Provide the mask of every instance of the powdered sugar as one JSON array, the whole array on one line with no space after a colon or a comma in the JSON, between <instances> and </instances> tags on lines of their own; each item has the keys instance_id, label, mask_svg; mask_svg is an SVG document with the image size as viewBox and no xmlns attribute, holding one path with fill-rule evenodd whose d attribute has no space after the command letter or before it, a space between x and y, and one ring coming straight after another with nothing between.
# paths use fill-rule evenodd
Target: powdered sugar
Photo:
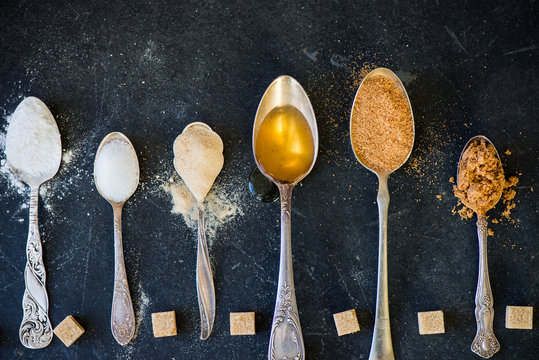
<instances>
[{"instance_id":1,"label":"powdered sugar","mask_svg":"<svg viewBox=\"0 0 539 360\"><path fill-rule=\"evenodd\" d=\"M245 192L238 189L243 189L233 184L223 184L218 181L210 191L204 203L205 211L205 228L208 241L211 246L214 240L218 235L218 229L222 226L233 220L239 215L243 215L243 211L241 207L241 195ZM177 175L162 183L161 189L165 191L170 195L172 204L171 212L182 216L186 225L193 230L197 230L198 212L197 202L183 181Z\"/></svg>"},{"instance_id":2,"label":"powdered sugar","mask_svg":"<svg viewBox=\"0 0 539 360\"><path fill-rule=\"evenodd\" d=\"M34 97L27 97L19 104L10 119L5 142L5 149L6 159L12 168L25 177L38 178L44 180L51 178L57 172L61 159L61 143L59 131L53 116L45 104L40 100Z\"/></svg>"}]
</instances>

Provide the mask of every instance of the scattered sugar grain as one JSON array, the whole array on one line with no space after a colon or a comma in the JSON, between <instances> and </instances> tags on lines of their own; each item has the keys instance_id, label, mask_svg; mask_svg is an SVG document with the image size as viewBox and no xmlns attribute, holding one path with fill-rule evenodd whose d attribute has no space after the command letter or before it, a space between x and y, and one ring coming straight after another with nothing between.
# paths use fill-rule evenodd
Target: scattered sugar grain
<instances>
[{"instance_id":1,"label":"scattered sugar grain","mask_svg":"<svg viewBox=\"0 0 539 360\"><path fill-rule=\"evenodd\" d=\"M233 220L238 216L243 215L243 211L241 207L241 197L243 194L243 188L234 184L223 184L218 181L212 188L208 194L204 203L205 213L205 229L209 245L211 246L218 233L218 229L222 226ZM198 213L197 202L185 184L178 176L174 175L167 181L162 183L160 188L169 194L172 204L171 213L181 215L186 225L193 230L197 230Z\"/></svg>"},{"instance_id":2,"label":"scattered sugar grain","mask_svg":"<svg viewBox=\"0 0 539 360\"><path fill-rule=\"evenodd\" d=\"M73 150L69 149L71 150L64 150L62 157L62 165L69 165L73 159L74 158L74 154Z\"/></svg>"}]
</instances>

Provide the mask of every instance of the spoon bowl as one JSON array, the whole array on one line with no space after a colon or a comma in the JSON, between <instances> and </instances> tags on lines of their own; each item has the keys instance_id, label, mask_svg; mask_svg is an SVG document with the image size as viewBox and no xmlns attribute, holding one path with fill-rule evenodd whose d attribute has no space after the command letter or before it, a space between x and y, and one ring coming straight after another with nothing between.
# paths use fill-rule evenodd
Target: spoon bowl
<instances>
[{"instance_id":1,"label":"spoon bowl","mask_svg":"<svg viewBox=\"0 0 539 360\"><path fill-rule=\"evenodd\" d=\"M127 345L134 336L135 328L135 317L127 279L123 251L121 218L123 205L133 194L138 186L140 173L139 165L135 150L131 142L124 134L118 132L114 132L107 135L102 141L96 153L94 169L94 181L99 194L110 203L113 209L114 219L114 244L115 262L114 285L113 297L111 313L111 330L114 337L119 344L123 346ZM130 192L125 194L121 200L117 200L107 197L99 186L99 175L97 169L101 153L106 145L113 141L120 141L125 144L128 145L136 163L136 183L132 184L133 188Z\"/></svg>"},{"instance_id":2,"label":"spoon bowl","mask_svg":"<svg viewBox=\"0 0 539 360\"><path fill-rule=\"evenodd\" d=\"M413 139L415 139L415 123L411 104L406 90L399 77L392 71L386 68L376 68L367 74L360 84L355 95L350 117L350 125L349 130L352 135L352 128L355 104L360 90L367 79L369 79L375 76L383 76L391 80L396 87L406 96L412 119L413 133ZM408 159L412 151L412 147L405 158L398 167L396 167L387 172L378 172L375 170L368 167L362 159L361 155L355 147L352 141L352 137L350 137L351 145L353 151L356 158L360 163L363 166L378 176L383 175L388 176L402 166Z\"/></svg>"},{"instance_id":3,"label":"spoon bowl","mask_svg":"<svg viewBox=\"0 0 539 360\"><path fill-rule=\"evenodd\" d=\"M285 75L277 78L268 87L261 100L254 120L252 141L253 153L257 166L261 173L277 185L280 194L281 204L281 241L279 275L276 302L269 343L268 360L285 359L303 360L306 356L296 301L293 274L291 239L291 205L292 191L295 185L309 174L315 163L318 150L318 133L315 115L308 97L301 85L294 78ZM295 113L300 112L307 122L312 138L314 149L310 165L307 169L297 173L293 181L288 182L275 178L265 170L258 157L256 144L261 126L264 121L273 110L290 106ZM279 134L287 137L286 131L296 131L296 137L291 141L298 149L305 145L299 140L300 132L305 135L304 129L291 127L286 130L284 126Z\"/></svg>"},{"instance_id":4,"label":"spoon bowl","mask_svg":"<svg viewBox=\"0 0 539 360\"><path fill-rule=\"evenodd\" d=\"M387 184L389 175L402 166L408 159L412 151L415 134L415 127L412 109L408 95L401 81L393 71L385 68L377 68L370 72L362 81L355 95L350 117L350 139L352 148L355 156L360 163L364 167L377 175L379 183L379 188L377 196L377 201L379 213L379 243L377 288L376 311L375 322L369 360L395 360L392 344L389 313L388 278L387 243L387 221L389 201L390 198ZM360 151L362 149L356 149L353 140L353 127L356 104L361 90L366 80L375 76L383 76L391 80L394 85L403 93L407 101L412 123L412 134L410 150L400 164L391 169L384 171L378 171L368 166Z\"/></svg>"},{"instance_id":5,"label":"spoon bowl","mask_svg":"<svg viewBox=\"0 0 539 360\"><path fill-rule=\"evenodd\" d=\"M131 149L134 154L137 161L137 168L136 185L133 190L124 200L119 202L111 199L104 195L99 187L95 171L94 172L94 181L97 190L99 194L113 206L121 206L132 196L139 184L140 171L138 162L138 158L136 156L136 152L130 140L123 133L119 132L112 132L105 136L101 142L97 150L96 155L96 159L101 152L104 146L113 141L121 141L128 145Z\"/></svg>"},{"instance_id":6,"label":"spoon bowl","mask_svg":"<svg viewBox=\"0 0 539 360\"><path fill-rule=\"evenodd\" d=\"M282 75L275 79L267 88L259 104L255 117L252 140L253 153L256 164L262 174L263 174L276 184L280 182L275 179L264 170L257 157L255 144L261 124L269 113L276 108L288 105L290 105L298 109L306 119L311 131L314 142L314 155L309 169L294 181L292 185L296 184L308 175L314 166L317 157L318 149L318 133L316 120L313 108L305 91L298 81L292 77L287 75Z\"/></svg>"},{"instance_id":7,"label":"spoon bowl","mask_svg":"<svg viewBox=\"0 0 539 360\"><path fill-rule=\"evenodd\" d=\"M10 168L17 178L32 187L38 187L43 183L51 179L57 172L61 164L62 150L61 139L59 131L53 116L48 108L42 101L35 97L27 97L19 104L12 117L12 121L8 129L6 136L6 160ZM41 138L38 143L33 143L27 146L23 149L19 149L21 145L18 143L19 139L11 137L14 132L20 132L20 129L26 127L24 123L31 121L30 116L37 117L37 122L46 122L53 128L54 138ZM34 173L28 167L28 163L23 162L21 156L21 152L31 151L32 148L40 149L43 152L41 161L45 157L51 160L51 166ZM31 108L32 114L27 108ZM38 111L40 115L35 115ZM42 142L46 142L45 146Z\"/></svg>"},{"instance_id":8,"label":"spoon bowl","mask_svg":"<svg viewBox=\"0 0 539 360\"><path fill-rule=\"evenodd\" d=\"M459 159L457 171L457 187L460 187L460 175L463 165L462 159L464 154L473 143L479 141L484 140L488 144L490 144L495 151L496 156L499 163L501 164L501 160L498 152L496 148L490 140L486 136L478 135L471 138L466 144L461 152ZM493 206L497 204L501 198L503 192L500 191L496 201ZM475 211L475 209L471 209Z\"/></svg>"}]
</instances>

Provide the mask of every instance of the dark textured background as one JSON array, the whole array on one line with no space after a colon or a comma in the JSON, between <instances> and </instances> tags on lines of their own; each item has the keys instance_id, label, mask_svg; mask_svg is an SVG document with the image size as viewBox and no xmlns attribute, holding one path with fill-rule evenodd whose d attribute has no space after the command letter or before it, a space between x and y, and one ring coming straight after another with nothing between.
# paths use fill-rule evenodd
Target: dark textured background
<instances>
[{"instance_id":1,"label":"dark textured background","mask_svg":"<svg viewBox=\"0 0 539 360\"><path fill-rule=\"evenodd\" d=\"M375 303L377 247L376 177L355 162L348 141L348 117L360 70L365 63L392 68L403 79L413 105L417 135L410 161L390 178L389 253L390 310L394 349L398 359L477 359L468 348L475 334L474 299L477 276L477 245L475 223L450 214L455 202L448 179L455 174L460 149L472 135L485 134L498 146L507 175L520 174L514 221L490 225L496 234L489 240L489 260L495 305L495 332L502 346L495 359L538 359L539 332L504 329L505 305L539 305L538 145L538 7L535 1L454 2L440 1L407 2L353 1L288 2L168 1L3 1L0 6L0 110L3 124L24 96L33 95L43 99L57 119L65 149L76 149L74 159L50 182L40 213L52 323L56 324L72 313L87 331L70 349L56 339L45 350L29 351L18 342L28 213L19 206L28 199L12 190L5 179L0 177L0 359L47 359L266 359L278 272L279 204L261 204L247 193L246 179L254 164L250 143L251 127L257 105L267 85L280 74L290 74L300 81L312 100L320 131L320 149L315 169L294 193L292 225L296 291L308 359L367 359L369 353ZM172 141L191 121L206 121L222 136L225 146L225 164L217 186L237 186L243 215L221 227L210 251L213 258L217 298L216 326L210 340L200 341L195 282L195 233L177 216L170 213L170 199L159 189L154 177L172 175ZM139 323L137 336L125 349L115 343L109 328L113 275L112 210L96 192L92 179L93 156L102 137L111 131L122 131L131 139L139 154L142 185L124 208L124 249L129 281ZM153 339L150 312L177 310L180 335L171 338ZM229 337L229 311L257 311L257 336ZM443 309L446 317L446 335L419 336L416 312ZM362 331L338 338L331 314L356 307ZM503 207L500 203L490 216L499 218Z\"/></svg>"}]
</instances>

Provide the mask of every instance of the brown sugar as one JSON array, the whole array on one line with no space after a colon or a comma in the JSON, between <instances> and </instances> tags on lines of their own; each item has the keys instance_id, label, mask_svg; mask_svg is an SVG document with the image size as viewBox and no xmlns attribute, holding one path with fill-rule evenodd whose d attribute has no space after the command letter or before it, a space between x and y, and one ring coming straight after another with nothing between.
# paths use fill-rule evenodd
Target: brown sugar
<instances>
[{"instance_id":1,"label":"brown sugar","mask_svg":"<svg viewBox=\"0 0 539 360\"><path fill-rule=\"evenodd\" d=\"M519 182L519 178L515 176L511 176L510 178L505 181L503 193L502 198L505 208L502 214L507 220L511 220L511 211L517 206L514 200L516 195L516 191L512 188Z\"/></svg>"},{"instance_id":2,"label":"brown sugar","mask_svg":"<svg viewBox=\"0 0 539 360\"><path fill-rule=\"evenodd\" d=\"M335 325L337 329L338 336L341 336L354 333L360 331L360 329L355 309L350 310L334 314L333 317L334 317Z\"/></svg>"},{"instance_id":3,"label":"brown sugar","mask_svg":"<svg viewBox=\"0 0 539 360\"><path fill-rule=\"evenodd\" d=\"M530 330L533 329L533 306L506 306L506 328L511 329L526 329Z\"/></svg>"},{"instance_id":4,"label":"brown sugar","mask_svg":"<svg viewBox=\"0 0 539 360\"><path fill-rule=\"evenodd\" d=\"M352 112L351 127L351 135L354 151L363 164L374 171L387 172L395 170L406 160L413 146L414 128L411 110L405 94L395 85L391 79L381 75L377 75L368 78L364 81L357 94Z\"/></svg>"},{"instance_id":5,"label":"brown sugar","mask_svg":"<svg viewBox=\"0 0 539 360\"><path fill-rule=\"evenodd\" d=\"M457 186L453 187L455 196L458 197L467 208L471 209L480 216L485 216L486 212L495 206L502 194L505 183L503 168L495 150L494 146L483 139L475 140L469 144L464 152L460 161L457 182Z\"/></svg>"},{"instance_id":6,"label":"brown sugar","mask_svg":"<svg viewBox=\"0 0 539 360\"><path fill-rule=\"evenodd\" d=\"M474 214L474 211L471 209L465 206L464 206L459 210L457 211L460 216L464 219L467 220L472 218Z\"/></svg>"},{"instance_id":7,"label":"brown sugar","mask_svg":"<svg viewBox=\"0 0 539 360\"><path fill-rule=\"evenodd\" d=\"M230 312L230 335L234 336L235 335L255 335L255 312L238 312L234 313Z\"/></svg>"},{"instance_id":8,"label":"brown sugar","mask_svg":"<svg viewBox=\"0 0 539 360\"><path fill-rule=\"evenodd\" d=\"M445 333L444 318L443 311L440 310L436 311L419 312L417 313L418 317L419 333L421 335L440 334Z\"/></svg>"},{"instance_id":9,"label":"brown sugar","mask_svg":"<svg viewBox=\"0 0 539 360\"><path fill-rule=\"evenodd\" d=\"M168 311L166 312L152 313L151 318L152 316L152 324L154 337L162 337L173 336L177 335L177 329L175 311Z\"/></svg>"},{"instance_id":10,"label":"brown sugar","mask_svg":"<svg viewBox=\"0 0 539 360\"><path fill-rule=\"evenodd\" d=\"M72 317L74 316L69 315L59 324L58 324L54 330L54 333L64 344L67 347L71 346L85 331L83 327Z\"/></svg>"},{"instance_id":11,"label":"brown sugar","mask_svg":"<svg viewBox=\"0 0 539 360\"><path fill-rule=\"evenodd\" d=\"M516 198L516 191L512 188L519 182L519 178L515 176L511 176L505 183L502 195L502 200L505 206L505 207L502 213L502 217L511 222L518 225L518 220L512 219L511 214L512 210L516 207L515 196ZM474 213L473 210L463 205L460 199L458 199L458 203L452 210L452 214L454 215L458 213L461 217L463 219L467 220L472 218ZM492 223L497 224L502 220L496 218L492 218ZM459 206L462 206L462 208L458 209Z\"/></svg>"}]
</instances>

